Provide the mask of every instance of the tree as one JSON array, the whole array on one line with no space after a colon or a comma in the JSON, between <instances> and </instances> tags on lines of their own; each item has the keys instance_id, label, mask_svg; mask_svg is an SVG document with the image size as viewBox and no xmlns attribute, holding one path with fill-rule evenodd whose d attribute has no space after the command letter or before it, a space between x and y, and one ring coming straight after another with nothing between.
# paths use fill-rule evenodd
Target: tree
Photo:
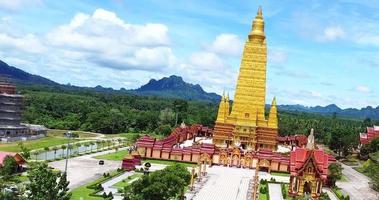
<instances>
[{"instance_id":1,"label":"tree","mask_svg":"<svg viewBox=\"0 0 379 200\"><path fill-rule=\"evenodd\" d=\"M37 158L40 153L40 151L36 150L31 153L35 156L35 161L37 161Z\"/></svg>"},{"instance_id":2,"label":"tree","mask_svg":"<svg viewBox=\"0 0 379 200\"><path fill-rule=\"evenodd\" d=\"M171 199L176 197L183 192L185 186L189 184L191 175L188 171L185 166L178 164L174 164L176 165L169 166L162 170L153 172L149 175L145 175L140 179L134 182L130 185L125 188L124 193L124 199L162 200Z\"/></svg>"},{"instance_id":3,"label":"tree","mask_svg":"<svg viewBox=\"0 0 379 200\"><path fill-rule=\"evenodd\" d=\"M56 146L53 147L54 153L54 161L56 158L56 153L58 149L58 147Z\"/></svg>"},{"instance_id":4,"label":"tree","mask_svg":"<svg viewBox=\"0 0 379 200\"><path fill-rule=\"evenodd\" d=\"M49 152L50 148L48 147L44 147L45 155L45 160L47 160L47 153Z\"/></svg>"},{"instance_id":5,"label":"tree","mask_svg":"<svg viewBox=\"0 0 379 200\"><path fill-rule=\"evenodd\" d=\"M167 124L165 125L161 125L154 130L154 131L156 134L166 136L170 134L172 130L171 126Z\"/></svg>"},{"instance_id":6,"label":"tree","mask_svg":"<svg viewBox=\"0 0 379 200\"><path fill-rule=\"evenodd\" d=\"M39 163L33 168L31 170L28 176L30 182L27 186L27 190L29 190L28 197L29 200L51 199L58 200L69 200L72 194L68 192L69 188L68 187L69 183L66 178L66 173L57 173L48 168L48 165L45 163Z\"/></svg>"},{"instance_id":7,"label":"tree","mask_svg":"<svg viewBox=\"0 0 379 200\"><path fill-rule=\"evenodd\" d=\"M23 157L25 159L29 159L30 157L30 149L29 149L26 147L24 145L21 141L19 144L18 142L18 145L20 149L20 153Z\"/></svg>"},{"instance_id":8,"label":"tree","mask_svg":"<svg viewBox=\"0 0 379 200\"><path fill-rule=\"evenodd\" d=\"M161 124L169 124L173 125L173 121L175 117L175 114L172 109L168 108L164 108L166 109L161 110L159 115L159 119Z\"/></svg>"},{"instance_id":9,"label":"tree","mask_svg":"<svg viewBox=\"0 0 379 200\"><path fill-rule=\"evenodd\" d=\"M93 146L95 145L95 142L91 141L89 142L90 148L90 152L92 153Z\"/></svg>"},{"instance_id":10,"label":"tree","mask_svg":"<svg viewBox=\"0 0 379 200\"><path fill-rule=\"evenodd\" d=\"M83 145L79 142L78 142L76 143L75 144L76 147L77 151L76 149L78 155L79 153L79 148Z\"/></svg>"},{"instance_id":11,"label":"tree","mask_svg":"<svg viewBox=\"0 0 379 200\"><path fill-rule=\"evenodd\" d=\"M64 152L67 148L67 146L65 145L61 145L62 153L63 155L64 153ZM68 151L68 150L67 149L67 151ZM66 151L66 153L67 153L67 152Z\"/></svg>"},{"instance_id":12,"label":"tree","mask_svg":"<svg viewBox=\"0 0 379 200\"><path fill-rule=\"evenodd\" d=\"M371 149L370 145L366 144L362 145L362 146L359 151L359 155L360 159L365 160L367 160L369 157L370 152L371 154Z\"/></svg>"},{"instance_id":13,"label":"tree","mask_svg":"<svg viewBox=\"0 0 379 200\"><path fill-rule=\"evenodd\" d=\"M4 165L0 167L0 175L3 176L4 180L9 180L12 175L17 172L17 170L18 164L14 158L15 157L10 156L6 156L4 159L3 164Z\"/></svg>"},{"instance_id":14,"label":"tree","mask_svg":"<svg viewBox=\"0 0 379 200\"><path fill-rule=\"evenodd\" d=\"M342 168L341 164L337 163L333 163L329 165L328 170L327 185L331 187L334 187L336 181L341 179L342 177Z\"/></svg>"},{"instance_id":15,"label":"tree","mask_svg":"<svg viewBox=\"0 0 379 200\"><path fill-rule=\"evenodd\" d=\"M331 132L331 136L330 148L338 153L339 157L345 157L350 154L352 150L357 144L357 134L354 129L352 129L339 127L334 129Z\"/></svg>"}]
</instances>

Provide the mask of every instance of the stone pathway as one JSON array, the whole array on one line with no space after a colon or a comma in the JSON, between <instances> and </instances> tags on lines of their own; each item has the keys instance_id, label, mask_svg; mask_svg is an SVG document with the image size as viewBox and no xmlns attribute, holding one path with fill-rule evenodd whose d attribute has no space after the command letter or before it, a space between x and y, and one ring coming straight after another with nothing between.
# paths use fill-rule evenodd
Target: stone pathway
<instances>
[{"instance_id":1,"label":"stone pathway","mask_svg":"<svg viewBox=\"0 0 379 200\"><path fill-rule=\"evenodd\" d=\"M270 183L268 184L270 200L283 200L282 190L281 189L281 185L279 184Z\"/></svg>"},{"instance_id":2,"label":"stone pathway","mask_svg":"<svg viewBox=\"0 0 379 200\"><path fill-rule=\"evenodd\" d=\"M378 200L379 198L379 193L372 190L369 186L370 179L364 175L358 172L351 167L341 163L341 164L343 168L342 173L347 177L347 181L343 182L339 181L337 181L336 185L342 189L344 193L349 195L351 200Z\"/></svg>"}]
</instances>

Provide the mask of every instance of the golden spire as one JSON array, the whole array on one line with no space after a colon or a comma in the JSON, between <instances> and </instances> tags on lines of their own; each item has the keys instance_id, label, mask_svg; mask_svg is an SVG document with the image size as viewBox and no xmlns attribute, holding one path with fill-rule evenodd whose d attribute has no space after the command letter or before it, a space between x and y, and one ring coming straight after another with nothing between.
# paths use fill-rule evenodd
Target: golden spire
<instances>
[{"instance_id":1,"label":"golden spire","mask_svg":"<svg viewBox=\"0 0 379 200\"><path fill-rule=\"evenodd\" d=\"M263 40L265 39L264 26L264 22L263 18L262 9L263 8L259 7L257 13L256 17L255 18L253 21L252 29L249 35L249 39L251 40L253 38L258 38Z\"/></svg>"},{"instance_id":2,"label":"golden spire","mask_svg":"<svg viewBox=\"0 0 379 200\"><path fill-rule=\"evenodd\" d=\"M225 91L223 91L223 96L222 94L221 100L219 106L218 114L217 117L216 122L224 123L225 121L226 116L225 115L226 102L225 95Z\"/></svg>"},{"instance_id":3,"label":"golden spire","mask_svg":"<svg viewBox=\"0 0 379 200\"><path fill-rule=\"evenodd\" d=\"M229 93L228 91L225 99L225 117L228 117L230 113L230 104Z\"/></svg>"},{"instance_id":4,"label":"golden spire","mask_svg":"<svg viewBox=\"0 0 379 200\"><path fill-rule=\"evenodd\" d=\"M278 128L278 124L277 111L276 98L274 97L272 102L271 104L270 113L269 111L268 126L270 128Z\"/></svg>"}]
</instances>

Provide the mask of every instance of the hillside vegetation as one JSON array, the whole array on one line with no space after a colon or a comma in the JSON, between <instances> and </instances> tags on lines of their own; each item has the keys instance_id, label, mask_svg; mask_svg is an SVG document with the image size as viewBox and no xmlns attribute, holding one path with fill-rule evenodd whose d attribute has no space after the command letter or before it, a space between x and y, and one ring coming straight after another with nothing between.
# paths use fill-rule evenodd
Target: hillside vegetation
<instances>
[{"instance_id":1,"label":"hillside vegetation","mask_svg":"<svg viewBox=\"0 0 379 200\"><path fill-rule=\"evenodd\" d=\"M179 124L183 121L187 124L199 123L208 126L213 127L218 107L217 103L212 103L175 99L132 95L128 94L97 92L85 90L65 90L61 88L57 89L49 87L41 87L37 86L29 87L24 86L19 88L21 92L25 95L25 112L23 120L28 123L43 124L49 128L79 130L97 132L108 134L112 134L126 132L136 132L153 133L166 135L170 133L176 122ZM316 137L320 142L341 147L341 143L350 145L345 149L339 149L341 154L357 145L358 137L358 133L364 131L365 126L372 126L375 122L368 119L364 120L343 119L337 117L298 112L279 111L279 121L280 135L308 134L311 128L315 129Z\"/></svg>"}]
</instances>

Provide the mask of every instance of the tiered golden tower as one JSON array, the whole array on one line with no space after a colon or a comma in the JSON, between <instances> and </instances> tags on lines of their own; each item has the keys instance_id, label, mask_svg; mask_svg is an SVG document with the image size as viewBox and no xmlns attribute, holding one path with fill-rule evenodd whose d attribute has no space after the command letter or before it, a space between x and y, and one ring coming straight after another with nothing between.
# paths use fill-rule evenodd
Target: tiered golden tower
<instances>
[{"instance_id":1,"label":"tiered golden tower","mask_svg":"<svg viewBox=\"0 0 379 200\"><path fill-rule=\"evenodd\" d=\"M223 95L220 104L214 132L214 143L218 146L222 147L235 146L240 146L246 149L252 149L256 150L260 148L271 149L275 150L277 145L278 124L276 102L275 98L273 99L268 119L266 119L265 114L266 82L266 72L267 54L266 39L264 31L264 22L261 8L259 8L256 16L253 22L252 29L245 44L238 78L234 100L231 113L229 107L229 98Z\"/></svg>"}]
</instances>

